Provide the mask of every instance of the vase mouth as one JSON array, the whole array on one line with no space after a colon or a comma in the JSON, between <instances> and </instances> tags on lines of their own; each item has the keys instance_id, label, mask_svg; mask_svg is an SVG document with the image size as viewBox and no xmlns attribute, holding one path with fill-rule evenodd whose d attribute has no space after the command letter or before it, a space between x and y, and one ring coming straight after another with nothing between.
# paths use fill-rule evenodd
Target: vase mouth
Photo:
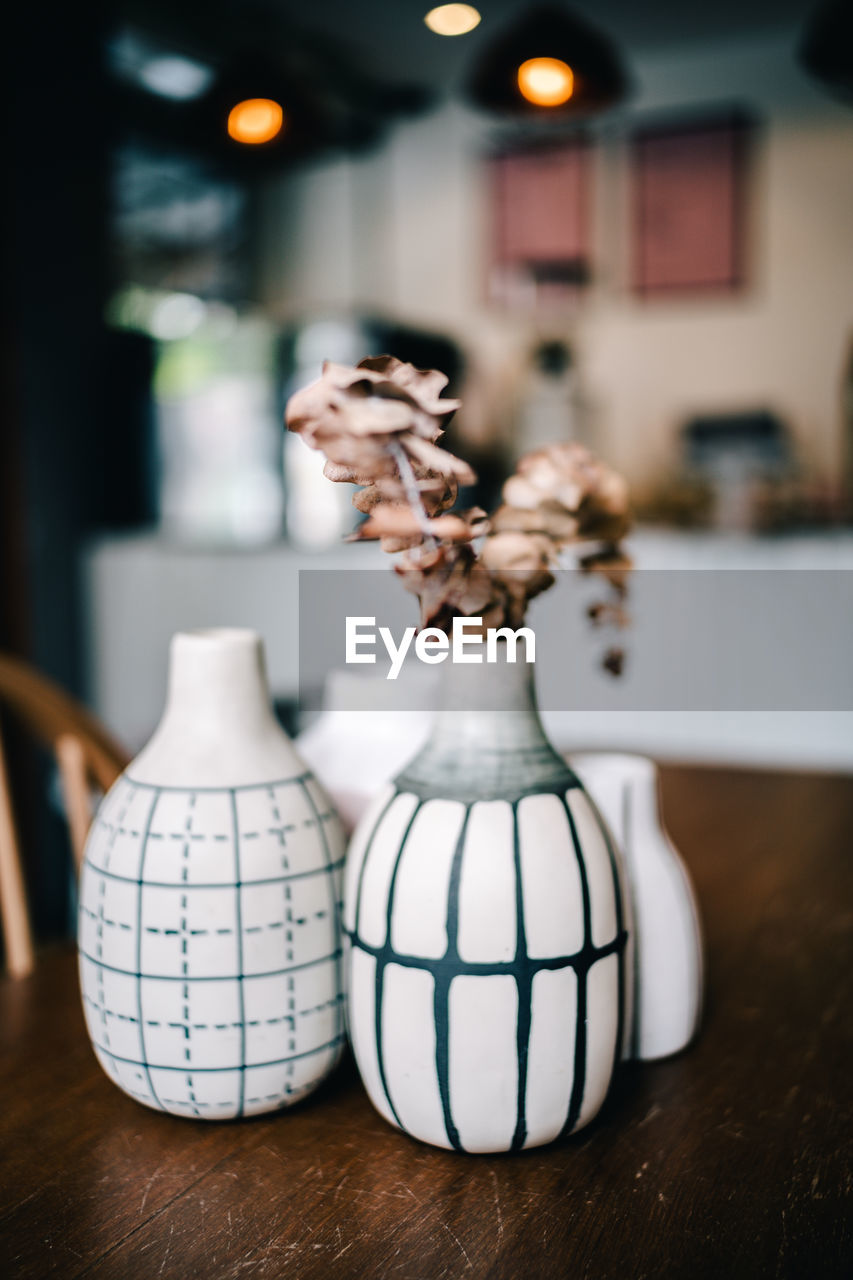
<instances>
[{"instance_id":1,"label":"vase mouth","mask_svg":"<svg viewBox=\"0 0 853 1280\"><path fill-rule=\"evenodd\" d=\"M262 644L260 634L248 628L226 627L207 627L180 631L174 634L172 643L174 648L179 649L191 648L196 651L230 649L236 651L258 650Z\"/></svg>"},{"instance_id":2,"label":"vase mouth","mask_svg":"<svg viewBox=\"0 0 853 1280\"><path fill-rule=\"evenodd\" d=\"M243 643L254 643L258 641L259 637L258 633L248 628L228 627L217 627L194 628L177 632L175 638L198 640L214 640L218 642Z\"/></svg>"},{"instance_id":3,"label":"vase mouth","mask_svg":"<svg viewBox=\"0 0 853 1280\"><path fill-rule=\"evenodd\" d=\"M653 776L657 770L657 763L650 757L637 753L600 751L571 752L569 756L569 764L584 773L605 775L617 769L622 777L644 779Z\"/></svg>"}]
</instances>

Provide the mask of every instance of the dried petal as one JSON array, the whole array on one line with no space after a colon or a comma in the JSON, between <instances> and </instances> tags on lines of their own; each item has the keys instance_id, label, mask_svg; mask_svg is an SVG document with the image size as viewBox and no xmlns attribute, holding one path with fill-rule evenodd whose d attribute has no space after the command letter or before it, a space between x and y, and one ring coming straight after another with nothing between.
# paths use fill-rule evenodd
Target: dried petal
<instances>
[{"instance_id":1,"label":"dried petal","mask_svg":"<svg viewBox=\"0 0 853 1280\"><path fill-rule=\"evenodd\" d=\"M326 450L327 440L342 435L388 435L408 431L431 443L439 436L459 405L457 400L441 400L440 393L448 379L437 371L420 371L391 357L378 357L364 361L356 368L325 361L321 377L290 396L285 415L287 427L302 434L311 447Z\"/></svg>"},{"instance_id":2,"label":"dried petal","mask_svg":"<svg viewBox=\"0 0 853 1280\"><path fill-rule=\"evenodd\" d=\"M624 669L625 655L624 650L620 648L609 648L602 661L602 667L613 675L617 677L622 674Z\"/></svg>"},{"instance_id":3,"label":"dried petal","mask_svg":"<svg viewBox=\"0 0 853 1280\"><path fill-rule=\"evenodd\" d=\"M541 502L543 497L542 491L520 474L514 474L503 485L502 495L505 503L510 508L517 508L524 511L535 511Z\"/></svg>"},{"instance_id":4,"label":"dried petal","mask_svg":"<svg viewBox=\"0 0 853 1280\"><path fill-rule=\"evenodd\" d=\"M633 563L626 553L617 546L606 546L580 558L579 563L583 573L595 573L604 577L622 596L627 590L628 577L633 567Z\"/></svg>"},{"instance_id":5,"label":"dried petal","mask_svg":"<svg viewBox=\"0 0 853 1280\"><path fill-rule=\"evenodd\" d=\"M378 502L373 508L369 516L351 536L349 540L372 540L390 538L403 540L405 546L414 545L425 537L430 537L439 542L453 543L468 542L486 531L485 512L478 508L456 513L445 513L432 519L420 518L407 504Z\"/></svg>"},{"instance_id":6,"label":"dried petal","mask_svg":"<svg viewBox=\"0 0 853 1280\"><path fill-rule=\"evenodd\" d=\"M616 543L630 532L630 520L626 514L611 514L592 507L592 500L588 499L582 506L578 515L576 538L586 540L599 540L611 543Z\"/></svg>"},{"instance_id":7,"label":"dried petal","mask_svg":"<svg viewBox=\"0 0 853 1280\"><path fill-rule=\"evenodd\" d=\"M458 481L453 477L427 473L418 478L418 487L424 507L428 514L435 515L452 507L458 495Z\"/></svg>"},{"instance_id":8,"label":"dried petal","mask_svg":"<svg viewBox=\"0 0 853 1280\"><path fill-rule=\"evenodd\" d=\"M481 560L484 566L494 573L500 573L506 571L532 571L547 568L550 558L550 548L547 541L540 535L517 532L504 532L493 535L486 540L481 553Z\"/></svg>"},{"instance_id":9,"label":"dried petal","mask_svg":"<svg viewBox=\"0 0 853 1280\"><path fill-rule=\"evenodd\" d=\"M587 615L595 626L614 626L620 628L625 628L630 625L630 616L621 604L616 601L612 602L599 601L589 605L587 609Z\"/></svg>"},{"instance_id":10,"label":"dried petal","mask_svg":"<svg viewBox=\"0 0 853 1280\"><path fill-rule=\"evenodd\" d=\"M351 467L340 464L327 459L323 469L324 476L331 481L352 483L358 485L366 485L372 483L370 476L364 473L360 473Z\"/></svg>"},{"instance_id":11,"label":"dried petal","mask_svg":"<svg viewBox=\"0 0 853 1280\"><path fill-rule=\"evenodd\" d=\"M408 433L400 437L399 441L411 458L421 465L436 473L454 479L459 485L469 485L475 482L476 476L470 466L447 451L426 440Z\"/></svg>"},{"instance_id":12,"label":"dried petal","mask_svg":"<svg viewBox=\"0 0 853 1280\"><path fill-rule=\"evenodd\" d=\"M560 547L572 541L579 536L579 527L577 519L555 504L546 502L531 510L508 506L501 506L492 518L492 527L495 532L514 531L544 534Z\"/></svg>"},{"instance_id":13,"label":"dried petal","mask_svg":"<svg viewBox=\"0 0 853 1280\"><path fill-rule=\"evenodd\" d=\"M482 616L485 611L493 606L496 598L496 589L490 575L479 567L469 544L433 548L421 553L413 552L394 568L402 578L406 589L419 597L421 608L421 627L436 626L449 632L454 616Z\"/></svg>"},{"instance_id":14,"label":"dried petal","mask_svg":"<svg viewBox=\"0 0 853 1280\"><path fill-rule=\"evenodd\" d=\"M452 414L460 405L459 401L450 399L440 400L440 394L448 383L447 375L437 370L420 370L389 355L376 357L367 357L359 363L358 368L363 369L389 380L410 391L415 398L432 412L437 412L443 416Z\"/></svg>"},{"instance_id":15,"label":"dried petal","mask_svg":"<svg viewBox=\"0 0 853 1280\"><path fill-rule=\"evenodd\" d=\"M358 510L366 514L371 513L378 504L391 502L401 504L405 503L405 490L397 475L389 475L378 478L375 482L363 482L367 486L358 490L352 495L352 505Z\"/></svg>"}]
</instances>

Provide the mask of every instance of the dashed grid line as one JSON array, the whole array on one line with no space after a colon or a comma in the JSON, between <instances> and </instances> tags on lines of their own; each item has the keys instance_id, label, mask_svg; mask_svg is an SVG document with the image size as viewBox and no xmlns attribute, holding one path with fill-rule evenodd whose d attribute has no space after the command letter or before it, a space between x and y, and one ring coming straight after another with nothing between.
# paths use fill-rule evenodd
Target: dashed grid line
<instances>
[{"instance_id":1,"label":"dashed grid line","mask_svg":"<svg viewBox=\"0 0 853 1280\"><path fill-rule=\"evenodd\" d=\"M95 916L98 922L96 936L96 950L98 957L102 959L104 916L104 895L106 882L102 881L100 886L98 910ZM101 1018L106 1045L109 1046L109 1033L104 1009L106 1002L104 986L104 970L99 966L97 975L99 1000L102 1007Z\"/></svg>"},{"instance_id":2,"label":"dashed grid line","mask_svg":"<svg viewBox=\"0 0 853 1280\"><path fill-rule=\"evenodd\" d=\"M196 802L196 793L192 792L189 797L187 817L186 817L181 858L181 880L185 885L188 881L189 863L189 856L192 824Z\"/></svg>"},{"instance_id":3,"label":"dashed grid line","mask_svg":"<svg viewBox=\"0 0 853 1280\"><path fill-rule=\"evenodd\" d=\"M273 786L269 786L267 791L273 818L275 825L267 829L269 834L277 834L281 851L281 857L282 871L289 872L290 868L286 851L287 845L287 833L291 833L297 829L295 824L285 824L281 815Z\"/></svg>"},{"instance_id":4,"label":"dashed grid line","mask_svg":"<svg viewBox=\"0 0 853 1280\"><path fill-rule=\"evenodd\" d=\"M99 922L99 926L112 927L132 932L133 928L132 924L125 922L117 921L107 917L102 914L102 907L97 913L85 904L81 904L80 911L89 918ZM103 896L103 888L100 895Z\"/></svg>"},{"instance_id":5,"label":"dashed grid line","mask_svg":"<svg viewBox=\"0 0 853 1280\"><path fill-rule=\"evenodd\" d=\"M128 797L114 827L111 832L110 839L104 857L104 866L108 869L113 852L117 836L129 808L131 797Z\"/></svg>"},{"instance_id":6,"label":"dashed grid line","mask_svg":"<svg viewBox=\"0 0 853 1280\"><path fill-rule=\"evenodd\" d=\"M289 1013L266 1018L245 1019L245 1027L272 1026L287 1022L294 1023L296 1018L307 1017L325 1010L344 1000L343 992L338 994L314 1006L300 1010L295 1010L295 1002L288 1001ZM107 1008L104 1004L83 993L82 998L93 1010L108 1017L138 1025L139 1021L138 1017ZM235 1029L242 1024L238 1021L214 1022L202 1022L192 1021L191 1025L193 1030L222 1030ZM143 1023L146 1027L179 1029L184 1027L186 1021L165 1021L161 1019L146 1018Z\"/></svg>"},{"instance_id":7,"label":"dashed grid line","mask_svg":"<svg viewBox=\"0 0 853 1280\"><path fill-rule=\"evenodd\" d=\"M323 821L332 817L330 813L320 813L305 781L300 784L306 800L309 806L321 840L327 872L327 884L330 901L330 909L335 921L337 936L343 937L343 923L338 891L335 882L335 877L332 867L332 856L323 826ZM336 963L335 979L337 990L342 989L343 983L342 960L340 957ZM339 1005L336 1011L336 1034L341 1035L343 1028L342 1022L343 1014Z\"/></svg>"}]
</instances>

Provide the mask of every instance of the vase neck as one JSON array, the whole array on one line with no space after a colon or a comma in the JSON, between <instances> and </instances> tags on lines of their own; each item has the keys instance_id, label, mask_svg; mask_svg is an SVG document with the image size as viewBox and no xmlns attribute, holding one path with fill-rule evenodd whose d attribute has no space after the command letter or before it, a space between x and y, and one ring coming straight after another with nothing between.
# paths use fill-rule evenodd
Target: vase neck
<instances>
[{"instance_id":1,"label":"vase neck","mask_svg":"<svg viewBox=\"0 0 853 1280\"><path fill-rule=\"evenodd\" d=\"M270 702L262 642L255 632L235 629L216 629L175 634L171 644L167 700L163 716L151 740L130 766L129 775L139 781L165 782L173 771L176 785L244 785L298 773L300 768L295 752L278 724Z\"/></svg>"},{"instance_id":2,"label":"vase neck","mask_svg":"<svg viewBox=\"0 0 853 1280\"><path fill-rule=\"evenodd\" d=\"M574 776L545 735L537 710L532 663L508 661L506 646L499 645L497 663L466 664L446 663L440 705L428 743L397 779L398 786L411 788L420 794L482 798L510 798L533 790L560 789L572 784Z\"/></svg>"},{"instance_id":3,"label":"vase neck","mask_svg":"<svg viewBox=\"0 0 853 1280\"><path fill-rule=\"evenodd\" d=\"M234 629L217 629L177 634L171 642L168 693L161 728L182 726L191 722L197 731L220 737L224 735L250 735L267 726L273 717L269 699L263 651L259 637L253 632Z\"/></svg>"}]
</instances>

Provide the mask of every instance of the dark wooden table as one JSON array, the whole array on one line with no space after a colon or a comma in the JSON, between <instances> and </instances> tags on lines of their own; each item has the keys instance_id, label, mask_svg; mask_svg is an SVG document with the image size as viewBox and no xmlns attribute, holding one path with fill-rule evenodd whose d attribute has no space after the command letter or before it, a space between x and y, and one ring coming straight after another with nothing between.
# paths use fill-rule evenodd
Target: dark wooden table
<instances>
[{"instance_id":1,"label":"dark wooden table","mask_svg":"<svg viewBox=\"0 0 853 1280\"><path fill-rule=\"evenodd\" d=\"M120 1093L103 1075L86 1041L71 951L45 955L34 978L0 987L2 1183L0 1273L14 1277L302 1277L523 1277L743 1277L852 1275L851 1178L853 780L671 767L663 772L666 821L694 875L705 920L710 982L705 1027L692 1050L668 1062L623 1068L604 1111L591 1127L560 1145L507 1157L459 1156L423 1146L389 1128L369 1106L350 1063L315 1097L291 1113L244 1122L202 1124L149 1112Z\"/></svg>"}]
</instances>

